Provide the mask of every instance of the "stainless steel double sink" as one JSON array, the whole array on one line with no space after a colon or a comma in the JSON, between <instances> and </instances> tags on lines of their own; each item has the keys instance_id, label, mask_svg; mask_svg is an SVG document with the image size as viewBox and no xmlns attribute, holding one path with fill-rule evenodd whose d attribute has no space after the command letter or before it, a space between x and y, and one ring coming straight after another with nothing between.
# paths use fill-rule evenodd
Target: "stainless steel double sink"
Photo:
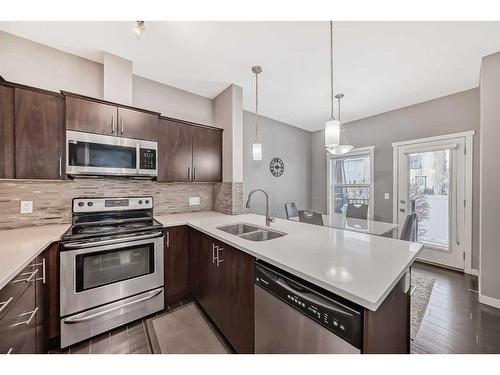
<instances>
[{"instance_id":1,"label":"stainless steel double sink","mask_svg":"<svg viewBox=\"0 0 500 375\"><path fill-rule=\"evenodd\" d=\"M256 242L265 241L281 237L286 235L286 233L269 229L265 229L261 227L252 224L244 223L237 223L235 224L225 225L216 228L218 229L241 238Z\"/></svg>"}]
</instances>

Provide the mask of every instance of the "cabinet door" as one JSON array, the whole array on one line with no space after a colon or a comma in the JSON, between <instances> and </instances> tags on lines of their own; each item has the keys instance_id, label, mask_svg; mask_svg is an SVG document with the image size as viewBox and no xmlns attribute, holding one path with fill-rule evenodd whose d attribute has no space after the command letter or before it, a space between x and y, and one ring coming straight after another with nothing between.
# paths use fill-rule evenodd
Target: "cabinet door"
<instances>
[{"instance_id":1,"label":"cabinet door","mask_svg":"<svg viewBox=\"0 0 500 375\"><path fill-rule=\"evenodd\" d=\"M165 228L165 253L164 260L165 264L164 268L166 305L171 304L189 295L189 279L188 248L188 229L184 226Z\"/></svg>"},{"instance_id":2,"label":"cabinet door","mask_svg":"<svg viewBox=\"0 0 500 375\"><path fill-rule=\"evenodd\" d=\"M200 127L194 127L193 132L193 176L192 180L198 182L218 182L222 181L222 131Z\"/></svg>"},{"instance_id":3,"label":"cabinet door","mask_svg":"<svg viewBox=\"0 0 500 375\"><path fill-rule=\"evenodd\" d=\"M254 353L254 263L255 259L251 256L243 252L220 242L218 254L219 263L218 270L221 279L220 284L221 286L217 303L222 308L217 312L220 316L217 323L219 328L227 339L238 353Z\"/></svg>"},{"instance_id":4,"label":"cabinet door","mask_svg":"<svg viewBox=\"0 0 500 375\"><path fill-rule=\"evenodd\" d=\"M192 141L193 127L182 123L163 119L159 120L159 141L158 150L159 157L158 168L158 181L173 182L187 182L191 181L192 173L192 158L193 154Z\"/></svg>"},{"instance_id":5,"label":"cabinet door","mask_svg":"<svg viewBox=\"0 0 500 375\"><path fill-rule=\"evenodd\" d=\"M64 175L64 141L65 137L64 126L64 99L61 97L23 89L15 88L15 172L16 178L62 179Z\"/></svg>"},{"instance_id":6,"label":"cabinet door","mask_svg":"<svg viewBox=\"0 0 500 375\"><path fill-rule=\"evenodd\" d=\"M158 115L124 108L118 107L118 135L122 137L154 141L158 141Z\"/></svg>"},{"instance_id":7,"label":"cabinet door","mask_svg":"<svg viewBox=\"0 0 500 375\"><path fill-rule=\"evenodd\" d=\"M118 127L117 120L117 107L110 105L83 99L67 96L66 97L66 129L85 132L109 135L116 135Z\"/></svg>"},{"instance_id":8,"label":"cabinet door","mask_svg":"<svg viewBox=\"0 0 500 375\"><path fill-rule=\"evenodd\" d=\"M15 178L14 159L14 88L0 85L0 178Z\"/></svg>"}]
</instances>

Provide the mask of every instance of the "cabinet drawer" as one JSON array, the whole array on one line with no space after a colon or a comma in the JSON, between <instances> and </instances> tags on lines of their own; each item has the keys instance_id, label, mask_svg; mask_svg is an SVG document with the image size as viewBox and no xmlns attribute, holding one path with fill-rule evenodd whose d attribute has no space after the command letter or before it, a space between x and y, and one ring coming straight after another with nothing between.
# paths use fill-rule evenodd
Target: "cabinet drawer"
<instances>
[{"instance_id":1,"label":"cabinet drawer","mask_svg":"<svg viewBox=\"0 0 500 375\"><path fill-rule=\"evenodd\" d=\"M9 308L4 316L0 320L0 349L0 353L36 353L36 348L34 347L35 341L35 324L37 311L35 301L35 281L32 279L22 293L17 299Z\"/></svg>"},{"instance_id":2,"label":"cabinet drawer","mask_svg":"<svg viewBox=\"0 0 500 375\"><path fill-rule=\"evenodd\" d=\"M39 272L34 265L34 261L26 267L3 288L0 291L0 319L2 319L11 308L15 304L17 300L30 285L33 284Z\"/></svg>"}]
</instances>

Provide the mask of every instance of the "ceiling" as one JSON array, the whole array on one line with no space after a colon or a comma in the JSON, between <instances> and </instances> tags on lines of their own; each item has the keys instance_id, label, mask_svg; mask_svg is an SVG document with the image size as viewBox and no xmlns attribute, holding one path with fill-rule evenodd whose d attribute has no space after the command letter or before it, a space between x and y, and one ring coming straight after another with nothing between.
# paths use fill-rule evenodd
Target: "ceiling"
<instances>
[{"instance_id":1,"label":"ceiling","mask_svg":"<svg viewBox=\"0 0 500 375\"><path fill-rule=\"evenodd\" d=\"M250 70L252 65L261 65L259 106L261 114L310 131L321 129L329 116L329 25L327 21L315 22L176 22L146 21L146 29L142 37L138 38L132 29L136 22L112 21L106 22L0 22L0 29L98 62L102 62L102 50L132 60L135 74L211 98L215 97L232 82L243 87L245 109L254 111L254 77ZM342 121L348 122L479 86L480 57L500 51L500 22L336 22L334 27L335 53L335 92L345 94L342 106Z\"/></svg>"}]
</instances>

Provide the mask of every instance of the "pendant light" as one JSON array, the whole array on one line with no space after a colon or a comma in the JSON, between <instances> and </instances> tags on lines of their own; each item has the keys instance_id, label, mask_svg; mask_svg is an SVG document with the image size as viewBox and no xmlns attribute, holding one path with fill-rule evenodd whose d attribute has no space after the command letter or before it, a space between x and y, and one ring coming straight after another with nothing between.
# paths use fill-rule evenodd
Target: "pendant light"
<instances>
[{"instance_id":1,"label":"pendant light","mask_svg":"<svg viewBox=\"0 0 500 375\"><path fill-rule=\"evenodd\" d=\"M327 152L336 155L342 155L352 150L353 146L348 144L347 139L345 144L342 144L341 135L342 137L342 131L340 121L340 99L344 96L341 94L335 96L338 100L339 106L339 120L335 119L334 114L334 95L333 77L334 73L333 66L334 57L333 52L333 21L330 21L330 71L331 75L330 79L331 107L331 115L329 120L325 124L325 147Z\"/></svg>"},{"instance_id":2,"label":"pendant light","mask_svg":"<svg viewBox=\"0 0 500 375\"><path fill-rule=\"evenodd\" d=\"M341 100L344 96L344 94L338 94L334 96L338 101L338 110L339 132L339 140L338 144L334 144L328 148L328 152L335 155L340 155L345 154L349 152L353 149L353 146L348 143L347 139L343 130L341 126ZM344 143L342 142L342 138L344 138Z\"/></svg>"},{"instance_id":3,"label":"pendant light","mask_svg":"<svg viewBox=\"0 0 500 375\"><path fill-rule=\"evenodd\" d=\"M252 71L255 75L255 86L256 90L255 103L255 141L252 146L252 150L253 160L257 161L262 160L262 144L258 140L258 76L262 71L262 66L253 66Z\"/></svg>"}]
</instances>

